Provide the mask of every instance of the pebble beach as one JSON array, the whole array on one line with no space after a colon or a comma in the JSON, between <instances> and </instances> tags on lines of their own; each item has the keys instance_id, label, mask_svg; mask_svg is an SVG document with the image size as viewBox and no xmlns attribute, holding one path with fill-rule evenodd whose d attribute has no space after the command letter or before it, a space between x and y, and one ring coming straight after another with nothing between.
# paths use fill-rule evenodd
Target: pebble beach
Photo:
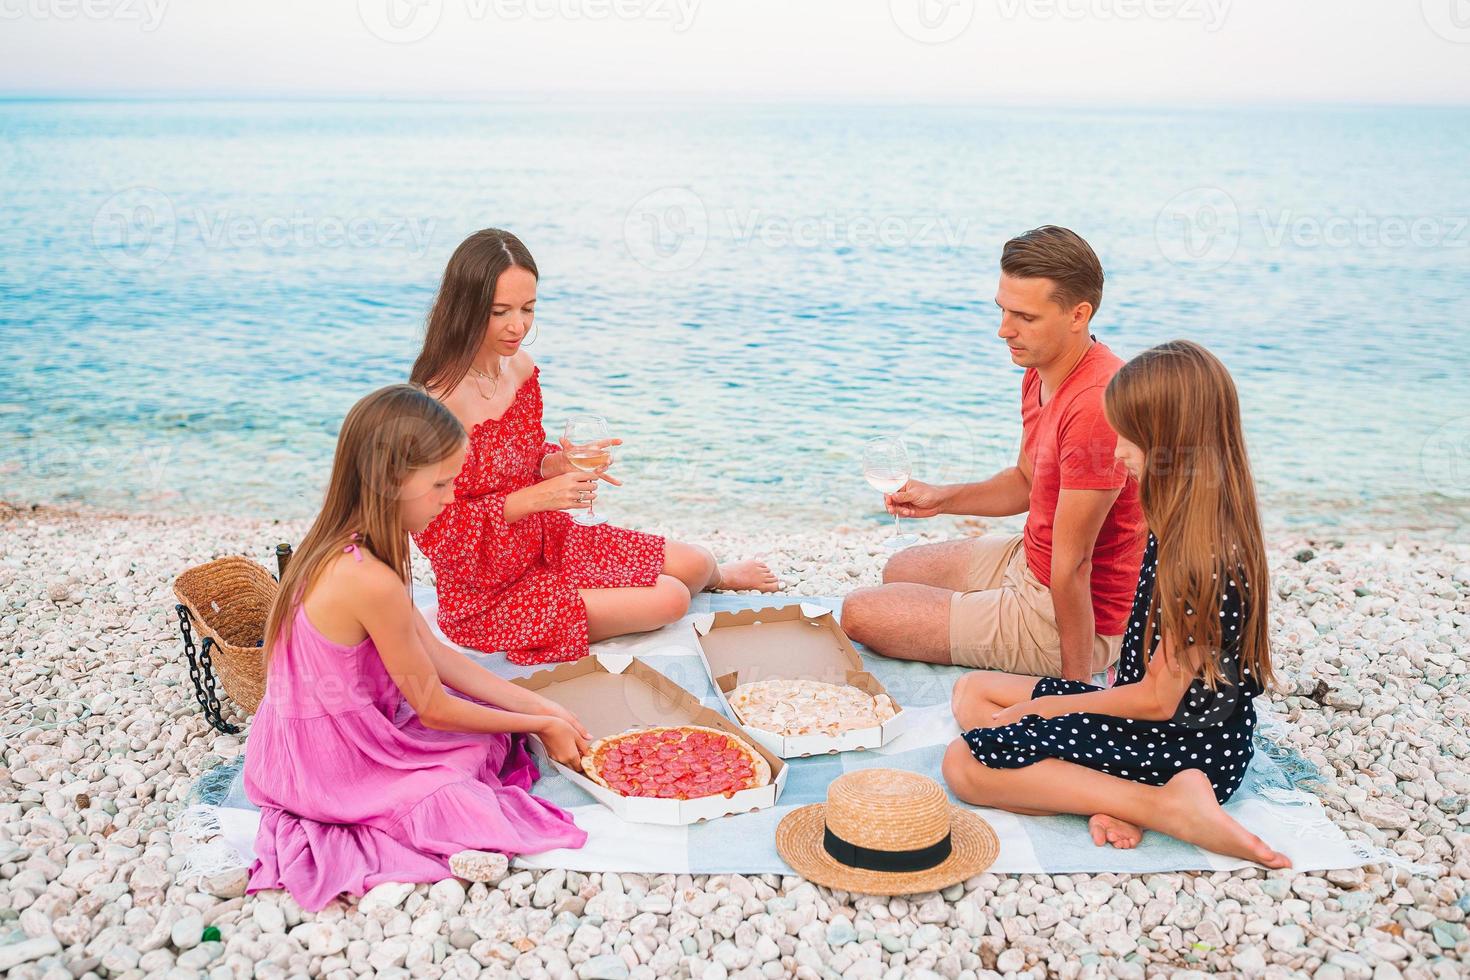
<instances>
[{"instance_id":1,"label":"pebble beach","mask_svg":"<svg viewBox=\"0 0 1470 980\"><path fill-rule=\"evenodd\" d=\"M1470 547L1427 535L1271 534L1274 656L1282 687L1264 702L1291 724L1288 744L1321 771L1315 791L1346 835L1433 871L1417 874L1387 863L1346 871L979 876L941 892L887 900L832 891L791 876L589 874L514 870L492 856L481 861L474 882L452 877L431 885L386 884L312 914L281 892L244 896L245 873L180 878L187 840L172 826L198 776L242 752L245 734L222 736L206 723L195 700L174 614L173 577L194 564L240 553L269 566L276 542L299 540L307 524L222 516L163 516L0 504L0 639L4 655L0 731L0 972L17 979L84 977L353 977L818 978L1132 977L1224 973L1246 976L1336 978L1459 977L1470 956ZM723 558L763 557L790 594L838 595L880 579L883 527L790 531L767 525L757 530L693 535ZM979 521L952 533L982 531Z\"/></svg>"}]
</instances>

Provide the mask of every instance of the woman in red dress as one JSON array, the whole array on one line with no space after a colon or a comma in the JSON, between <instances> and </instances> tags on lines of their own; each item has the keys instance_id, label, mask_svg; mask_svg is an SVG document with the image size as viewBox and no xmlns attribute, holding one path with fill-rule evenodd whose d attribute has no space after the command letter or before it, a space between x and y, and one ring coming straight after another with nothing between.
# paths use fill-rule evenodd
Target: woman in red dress
<instances>
[{"instance_id":1,"label":"woman in red dress","mask_svg":"<svg viewBox=\"0 0 1470 980\"><path fill-rule=\"evenodd\" d=\"M763 562L749 561L719 565L707 549L605 524L589 527L574 523L567 511L590 507L600 480L619 485L605 468L588 474L570 465L561 446L545 440L538 369L520 345L532 328L539 273L527 248L509 232L489 228L472 235L452 255L429 317L424 346L410 377L445 404L469 432L465 463L455 483L455 501L413 539L434 568L439 601L438 623L453 642L484 651L505 650L513 663L534 664L577 659L588 652L588 643L613 636L658 629L686 615L692 596L708 589L776 591L777 579Z\"/></svg>"}]
</instances>

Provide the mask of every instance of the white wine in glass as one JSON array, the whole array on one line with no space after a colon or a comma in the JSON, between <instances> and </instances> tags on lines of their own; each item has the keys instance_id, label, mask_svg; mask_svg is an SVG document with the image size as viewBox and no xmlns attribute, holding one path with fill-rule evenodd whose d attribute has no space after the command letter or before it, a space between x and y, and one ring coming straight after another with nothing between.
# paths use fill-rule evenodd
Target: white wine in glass
<instances>
[{"instance_id":1,"label":"white wine in glass","mask_svg":"<svg viewBox=\"0 0 1470 980\"><path fill-rule=\"evenodd\" d=\"M611 459L611 454L607 449L589 448L575 448L567 452L569 461L577 468L589 472L594 471L608 464Z\"/></svg>"},{"instance_id":2,"label":"white wine in glass","mask_svg":"<svg viewBox=\"0 0 1470 980\"><path fill-rule=\"evenodd\" d=\"M611 438L608 424L604 417L593 415L571 417L564 425L563 436L568 446L566 453L569 462L576 468L585 472L593 472L610 463L611 454L606 444ZM606 518L595 514L590 502L586 511L573 514L572 521L583 526L595 526L606 522Z\"/></svg>"},{"instance_id":3,"label":"white wine in glass","mask_svg":"<svg viewBox=\"0 0 1470 980\"><path fill-rule=\"evenodd\" d=\"M896 437L880 437L869 440L864 447L863 468L865 479L874 489L886 496L902 489L911 478L913 465L909 452L903 440ZM913 536L900 534L900 517L895 513L894 533L886 542L890 549L906 547L917 541Z\"/></svg>"}]
</instances>

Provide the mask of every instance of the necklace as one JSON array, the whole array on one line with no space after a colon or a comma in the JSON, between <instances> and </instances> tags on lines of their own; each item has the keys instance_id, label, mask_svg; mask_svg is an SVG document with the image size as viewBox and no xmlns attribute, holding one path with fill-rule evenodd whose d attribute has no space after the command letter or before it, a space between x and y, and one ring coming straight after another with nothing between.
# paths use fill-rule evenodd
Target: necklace
<instances>
[{"instance_id":1,"label":"necklace","mask_svg":"<svg viewBox=\"0 0 1470 980\"><path fill-rule=\"evenodd\" d=\"M500 358L500 371L494 375L487 374L471 363L470 371L480 378L489 379L492 383L492 388L489 394L485 393L480 383L476 381L477 392L484 400L491 400L497 392L499 381L505 370L505 358Z\"/></svg>"}]
</instances>

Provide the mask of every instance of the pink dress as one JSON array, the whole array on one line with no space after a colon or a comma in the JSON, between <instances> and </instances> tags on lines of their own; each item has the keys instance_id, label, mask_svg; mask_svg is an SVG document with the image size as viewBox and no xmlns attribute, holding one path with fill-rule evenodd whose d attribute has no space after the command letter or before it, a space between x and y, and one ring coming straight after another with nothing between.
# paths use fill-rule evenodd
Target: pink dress
<instances>
[{"instance_id":1,"label":"pink dress","mask_svg":"<svg viewBox=\"0 0 1470 980\"><path fill-rule=\"evenodd\" d=\"M415 542L429 559L435 575L439 603L438 622L445 635L455 643L486 652L506 651L510 663L529 665L577 659L589 653L587 610L578 590L654 586L665 564L665 538L608 524L589 527L576 524L565 510L531 513L508 525L503 516L506 496L539 482L543 458L561 447L546 442L542 421L542 399L537 366L500 418L483 421L471 430L464 464L455 481L455 500L424 530L414 535Z\"/></svg>"},{"instance_id":2,"label":"pink dress","mask_svg":"<svg viewBox=\"0 0 1470 980\"><path fill-rule=\"evenodd\" d=\"M286 888L303 909L318 911L343 892L359 895L383 882L430 882L449 877L448 856L465 849L497 851L513 855L584 845L586 837L566 811L527 792L539 774L523 735L446 732L424 728L383 665L370 636L351 648L324 639L307 618L303 604L297 607L286 641L272 654L266 693L248 731L243 777L247 797L262 810L247 892Z\"/></svg>"}]
</instances>

